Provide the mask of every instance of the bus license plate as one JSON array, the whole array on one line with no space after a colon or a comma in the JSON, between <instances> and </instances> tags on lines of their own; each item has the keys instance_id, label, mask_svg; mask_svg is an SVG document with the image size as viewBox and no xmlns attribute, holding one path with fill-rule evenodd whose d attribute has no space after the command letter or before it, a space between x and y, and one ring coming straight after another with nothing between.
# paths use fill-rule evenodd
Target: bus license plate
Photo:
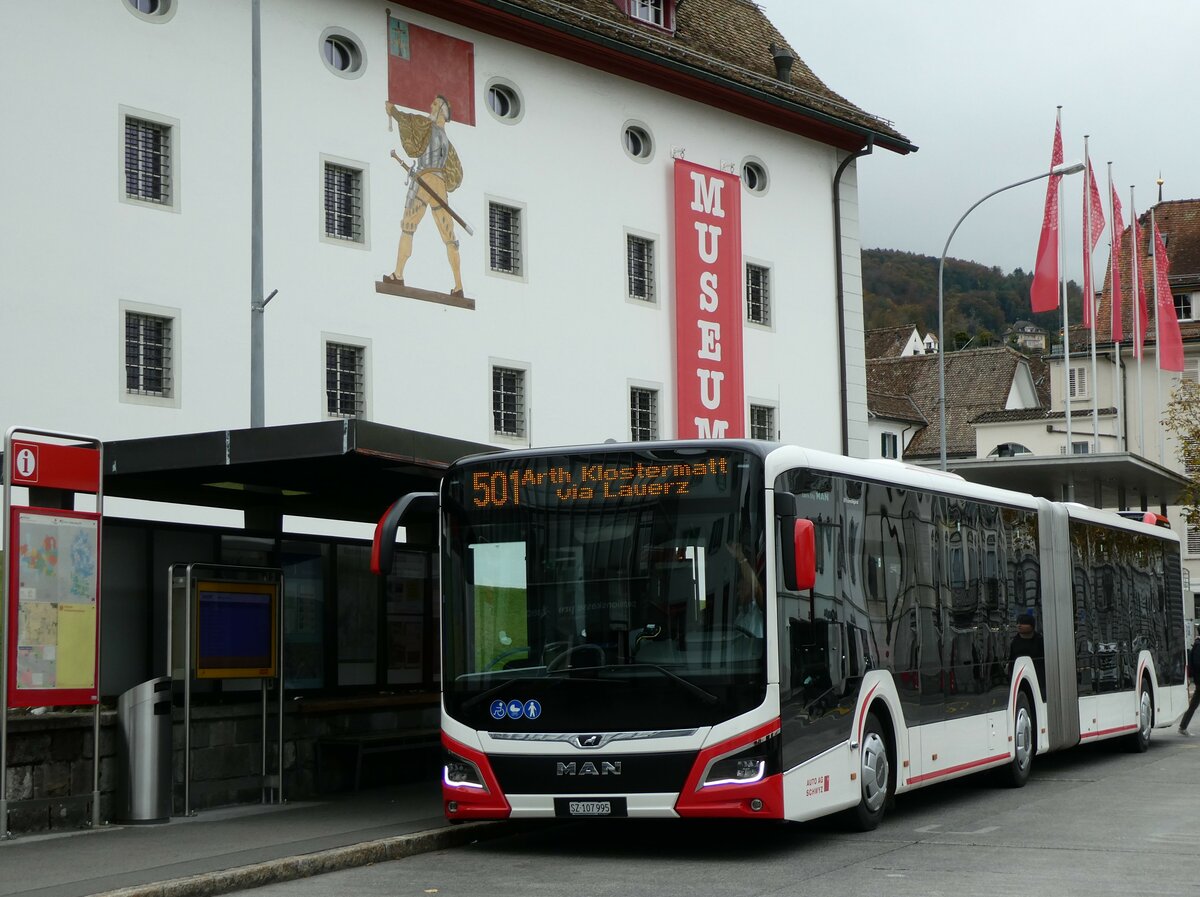
<instances>
[{"instance_id":1,"label":"bus license plate","mask_svg":"<svg viewBox=\"0 0 1200 897\"><path fill-rule=\"evenodd\" d=\"M589 799L577 798L563 799L555 799L555 815L559 817L623 817L627 815L626 803L624 798L599 799Z\"/></svg>"}]
</instances>

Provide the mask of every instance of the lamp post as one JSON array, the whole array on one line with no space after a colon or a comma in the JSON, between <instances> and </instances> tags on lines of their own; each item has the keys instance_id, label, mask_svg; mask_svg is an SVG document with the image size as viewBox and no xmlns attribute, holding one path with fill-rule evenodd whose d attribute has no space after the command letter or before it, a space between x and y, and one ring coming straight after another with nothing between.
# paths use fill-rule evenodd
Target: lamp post
<instances>
[{"instance_id":1,"label":"lamp post","mask_svg":"<svg viewBox=\"0 0 1200 897\"><path fill-rule=\"evenodd\" d=\"M947 239L939 264L938 276L939 386L940 467L944 472L947 468L946 422L945 407L945 357L943 275L946 257L951 241L958 228L969 214L986 200L1004 191L1051 176L1063 176L1081 172L1085 168L1082 161L1057 166L1045 172L1007 185L992 191L977 201L959 218Z\"/></svg>"}]
</instances>

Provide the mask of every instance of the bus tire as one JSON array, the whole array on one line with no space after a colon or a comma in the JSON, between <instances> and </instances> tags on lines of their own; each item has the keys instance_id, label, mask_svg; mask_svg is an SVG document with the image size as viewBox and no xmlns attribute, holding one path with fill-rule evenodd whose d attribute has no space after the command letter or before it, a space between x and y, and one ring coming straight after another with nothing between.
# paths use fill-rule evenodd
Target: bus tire
<instances>
[{"instance_id":1,"label":"bus tire","mask_svg":"<svg viewBox=\"0 0 1200 897\"><path fill-rule=\"evenodd\" d=\"M1151 735L1153 724L1153 703L1148 683L1143 682L1139 693L1138 710L1138 727L1136 732L1128 737L1126 743L1129 750L1135 753L1141 753L1147 751L1150 745Z\"/></svg>"},{"instance_id":2,"label":"bus tire","mask_svg":"<svg viewBox=\"0 0 1200 897\"><path fill-rule=\"evenodd\" d=\"M883 818L888 801L894 793L894 766L883 726L874 713L868 714L859 748L860 766L859 772L860 786L860 802L849 812L849 822L856 831L873 831Z\"/></svg>"},{"instance_id":3,"label":"bus tire","mask_svg":"<svg viewBox=\"0 0 1200 897\"><path fill-rule=\"evenodd\" d=\"M1014 746L1013 757L1001 771L1003 783L1009 787L1018 788L1024 786L1030 777L1036 746L1035 736L1036 728L1035 721L1027 693L1023 690L1018 692L1014 710L1014 725L1013 734Z\"/></svg>"}]
</instances>

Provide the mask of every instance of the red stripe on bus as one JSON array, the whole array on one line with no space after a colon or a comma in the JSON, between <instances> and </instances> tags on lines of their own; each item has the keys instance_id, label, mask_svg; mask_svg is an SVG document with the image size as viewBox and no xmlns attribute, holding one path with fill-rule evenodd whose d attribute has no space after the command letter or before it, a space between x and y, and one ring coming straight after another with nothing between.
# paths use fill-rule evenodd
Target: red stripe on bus
<instances>
[{"instance_id":1,"label":"red stripe on bus","mask_svg":"<svg viewBox=\"0 0 1200 897\"><path fill-rule=\"evenodd\" d=\"M1005 753L973 761L908 779L908 785L916 784L996 762L1009 759L1009 754Z\"/></svg>"},{"instance_id":2,"label":"red stripe on bus","mask_svg":"<svg viewBox=\"0 0 1200 897\"><path fill-rule=\"evenodd\" d=\"M858 733L857 742L861 745L862 735L862 731L865 724L865 718L871 699L879 686L877 682L868 693L861 706L860 711L860 716L858 724Z\"/></svg>"},{"instance_id":3,"label":"red stripe on bus","mask_svg":"<svg viewBox=\"0 0 1200 897\"><path fill-rule=\"evenodd\" d=\"M1119 733L1137 731L1138 725L1134 724L1107 729L1094 732L1089 732L1081 734L1081 739L1094 738Z\"/></svg>"}]
</instances>

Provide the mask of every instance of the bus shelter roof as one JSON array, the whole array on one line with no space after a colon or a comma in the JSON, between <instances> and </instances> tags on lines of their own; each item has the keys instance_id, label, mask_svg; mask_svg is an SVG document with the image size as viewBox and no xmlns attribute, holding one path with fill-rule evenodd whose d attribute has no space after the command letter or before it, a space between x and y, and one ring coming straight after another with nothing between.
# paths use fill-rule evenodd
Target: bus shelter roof
<instances>
[{"instance_id":1,"label":"bus shelter roof","mask_svg":"<svg viewBox=\"0 0 1200 897\"><path fill-rule=\"evenodd\" d=\"M374 523L398 497L413 491L436 491L443 470L460 456L498 450L491 446L355 419L341 419L312 423L194 433L113 441L104 444L104 491L110 496L241 510L256 516L292 515Z\"/></svg>"}]
</instances>

